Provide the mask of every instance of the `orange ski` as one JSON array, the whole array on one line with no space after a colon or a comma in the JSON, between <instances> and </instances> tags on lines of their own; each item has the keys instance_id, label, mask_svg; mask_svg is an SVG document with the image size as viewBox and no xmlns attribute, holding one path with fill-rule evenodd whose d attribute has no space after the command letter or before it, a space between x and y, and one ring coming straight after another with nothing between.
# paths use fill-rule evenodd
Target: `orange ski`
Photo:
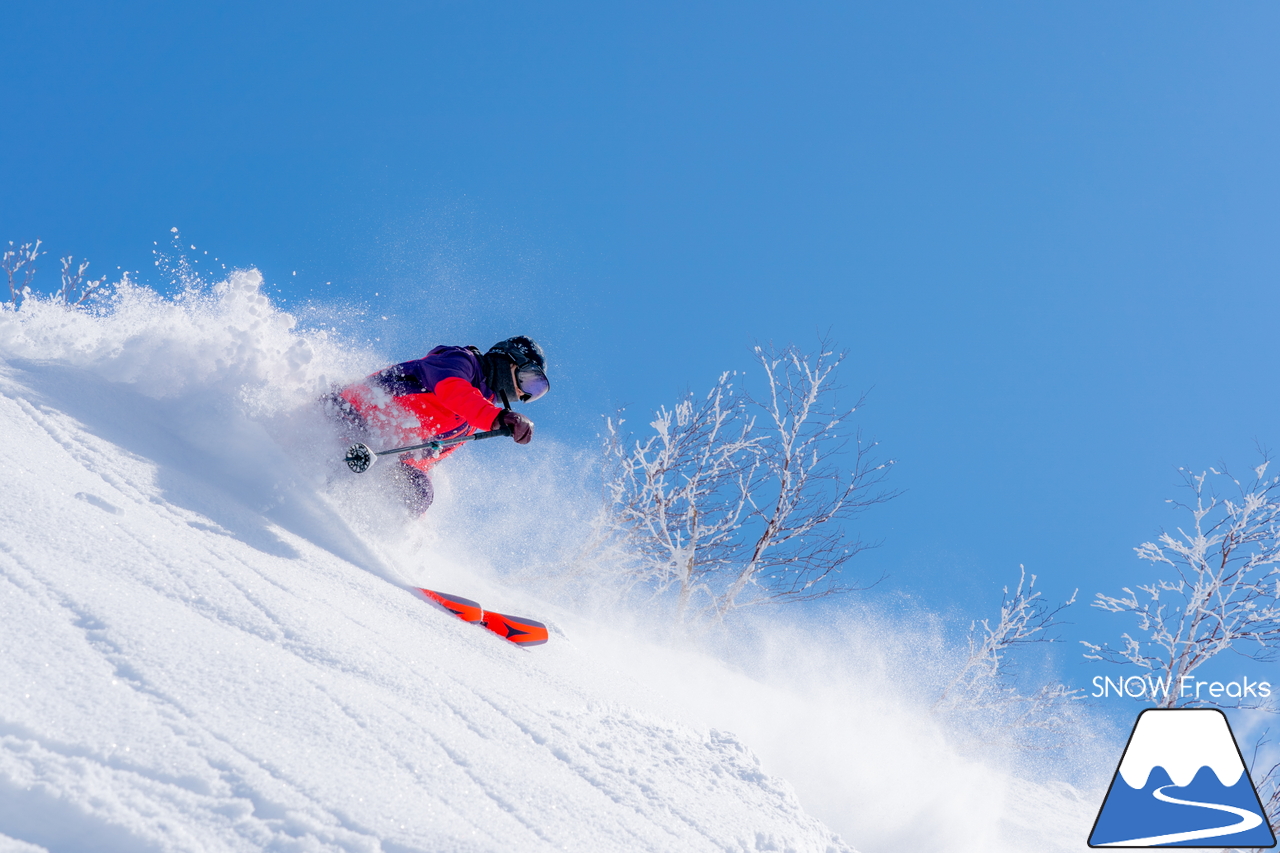
<instances>
[{"instance_id":1,"label":"orange ski","mask_svg":"<svg viewBox=\"0 0 1280 853\"><path fill-rule=\"evenodd\" d=\"M428 599L438 604L464 621L471 622L478 622L486 628L513 643L524 646L540 645L546 643L549 637L547 627L542 623L535 620L511 616L490 611L484 611L478 603L468 599L423 588L418 588Z\"/></svg>"},{"instance_id":2,"label":"orange ski","mask_svg":"<svg viewBox=\"0 0 1280 853\"><path fill-rule=\"evenodd\" d=\"M549 637L547 627L542 623L534 620L510 616L486 610L481 621L484 627L512 642L524 646L532 646L546 643Z\"/></svg>"},{"instance_id":3,"label":"orange ski","mask_svg":"<svg viewBox=\"0 0 1280 853\"><path fill-rule=\"evenodd\" d=\"M464 621L469 622L481 622L484 617L484 612L478 603L468 599L422 588L417 589L429 599L440 605Z\"/></svg>"}]
</instances>

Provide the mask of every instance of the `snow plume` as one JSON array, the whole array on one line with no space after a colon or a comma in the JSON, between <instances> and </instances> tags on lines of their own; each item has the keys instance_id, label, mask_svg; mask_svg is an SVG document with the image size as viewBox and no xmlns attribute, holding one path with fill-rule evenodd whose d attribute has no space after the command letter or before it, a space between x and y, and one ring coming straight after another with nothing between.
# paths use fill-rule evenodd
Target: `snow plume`
<instances>
[{"instance_id":1,"label":"snow plume","mask_svg":"<svg viewBox=\"0 0 1280 853\"><path fill-rule=\"evenodd\" d=\"M644 685L631 701L662 715L735 732L760 756L766 769L791 781L806 808L862 851L937 850L1019 851L1082 850L1124 735L1082 706L1066 709L1057 749L1024 750L1020 716L1026 706L967 708L961 702L942 715L931 710L937 696L965 663L963 628L914 601L876 607L855 601L755 611L721 631L694 638L685 636L643 590L620 588L607 566L583 557L599 496L593 476L597 450L542 444L537 455L488 452L455 457L440 478L467 483L431 510L432 553L482 574L480 589L524 590L576 649ZM1052 678L1051 666L1023 661L1028 685Z\"/></svg>"},{"instance_id":2,"label":"snow plume","mask_svg":"<svg viewBox=\"0 0 1280 853\"><path fill-rule=\"evenodd\" d=\"M268 412L293 408L320 393L331 381L346 380L377 361L374 356L324 332L299 332L295 318L275 308L262 290L262 275L253 269L236 271L225 280L209 287L190 279L186 289L171 299L126 279L114 286L111 297L94 312L70 310L54 301L32 298L18 311L9 310L0 315L0 346L6 359L23 358L53 362L88 371L107 382L128 384L133 390L152 398L173 398L189 393L206 397L242 397Z\"/></svg>"},{"instance_id":3,"label":"snow plume","mask_svg":"<svg viewBox=\"0 0 1280 853\"><path fill-rule=\"evenodd\" d=\"M590 454L540 439L527 449L496 441L460 454L439 470L437 507L413 521L379 488L379 467L358 478L334 461L341 451L311 403L327 389L380 367L380 355L332 334L305 329L261 294L261 275L250 269L167 298L126 281L92 314L34 299L0 313L0 435L9 451L0 508L0 846L6 849L63 851L258 850L426 851L553 850L1082 850L1098 797L960 746L927 712L933 662L947 655L941 632L861 610L824 609L813 626L762 616L730 642L654 642L660 620L643 608L601 603L588 566L571 578L592 608L571 607L547 575L591 518ZM447 615L405 590L416 583L475 598L494 609L546 618L553 630L550 644L525 651Z\"/></svg>"},{"instance_id":4,"label":"snow plume","mask_svg":"<svg viewBox=\"0 0 1280 853\"><path fill-rule=\"evenodd\" d=\"M1026 752L1014 746L1008 729L1018 721L997 710L936 715L930 707L964 661L963 641L944 619L915 602L901 602L892 610L855 601L757 611L732 621L727 630L691 639L674 630L667 610L650 609L642 593L624 596L588 563L558 575L555 564L572 565L577 544L589 533L593 493L582 467L593 459L557 448L552 461L534 469L518 501L502 502L502 479L518 475L513 463L472 456L450 473L484 485L485 507L452 507L437 517L439 544L458 563L486 567L502 583L542 594L541 608L582 652L626 673L643 687L631 700L653 712L695 725L731 730L760 756L765 769L790 781L806 809L862 851L1081 851L1122 745L1111 725L1080 708L1063 727L1061 749ZM455 533L476 531L475 518L483 513L485 538ZM549 508L531 514L528 506Z\"/></svg>"}]
</instances>

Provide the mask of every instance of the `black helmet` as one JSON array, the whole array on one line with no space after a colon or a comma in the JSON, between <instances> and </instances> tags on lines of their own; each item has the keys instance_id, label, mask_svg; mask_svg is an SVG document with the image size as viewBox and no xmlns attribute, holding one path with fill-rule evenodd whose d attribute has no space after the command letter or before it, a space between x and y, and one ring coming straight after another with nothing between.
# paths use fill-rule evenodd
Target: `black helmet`
<instances>
[{"instance_id":1,"label":"black helmet","mask_svg":"<svg viewBox=\"0 0 1280 853\"><path fill-rule=\"evenodd\" d=\"M538 344L526 336L517 336L495 343L484 356L486 380L492 389L506 395L517 396L523 403L538 399L549 390L549 382L546 375L546 360L544 352ZM508 363L516 366L515 376L516 382L513 387Z\"/></svg>"},{"instance_id":2,"label":"black helmet","mask_svg":"<svg viewBox=\"0 0 1280 853\"><path fill-rule=\"evenodd\" d=\"M500 353L510 358L519 368L529 364L534 364L545 373L546 367L545 354L539 345L531 339L525 336L516 336L501 341L493 345L486 354Z\"/></svg>"}]
</instances>

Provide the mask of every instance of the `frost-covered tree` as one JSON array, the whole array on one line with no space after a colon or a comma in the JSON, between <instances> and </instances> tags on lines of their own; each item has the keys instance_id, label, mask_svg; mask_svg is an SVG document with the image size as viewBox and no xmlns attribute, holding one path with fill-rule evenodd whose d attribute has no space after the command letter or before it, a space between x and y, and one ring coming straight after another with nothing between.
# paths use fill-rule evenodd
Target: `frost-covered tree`
<instances>
[{"instance_id":1,"label":"frost-covered tree","mask_svg":"<svg viewBox=\"0 0 1280 853\"><path fill-rule=\"evenodd\" d=\"M733 388L733 374L724 373L705 396L688 395L672 408L659 408L647 437L636 439L624 433L622 419L608 419L605 450L608 509L602 521L614 542L623 541L631 558L620 563L624 585L646 587L659 597L670 596L680 623L711 625L736 609L778 602L810 600L866 587L843 574L848 561L871 545L849 531L848 522L869 507L895 496L880 486L891 464L873 459L875 443L865 443L850 422L862 400L848 409L835 406L834 372L846 356L824 347L810 355L791 345L782 350L755 347L763 392L758 400Z\"/></svg>"},{"instance_id":2,"label":"frost-covered tree","mask_svg":"<svg viewBox=\"0 0 1280 853\"><path fill-rule=\"evenodd\" d=\"M1075 732L1073 703L1082 692L1058 683L1042 685L1029 692L1015 683L1016 653L1026 646L1059 642L1051 631L1060 624L1059 615L1076 601L1076 594L1052 608L1035 588L1036 575L1028 576L1022 566L1017 588L1004 587L998 618L972 621L967 641L968 653L931 707L933 714L963 723L970 736L988 742L1025 749L1061 747L1067 732Z\"/></svg>"},{"instance_id":3,"label":"frost-covered tree","mask_svg":"<svg viewBox=\"0 0 1280 853\"><path fill-rule=\"evenodd\" d=\"M0 257L0 269L5 273L10 292L9 305L16 309L33 294L31 286L37 269L35 263L39 256L46 253L40 250L41 242L38 238L34 243L25 243L15 248L13 241L8 242L10 247ZM106 282L106 275L98 279L85 278L90 262L82 261L79 265L74 264L72 255L61 258L61 287L50 295L51 302L76 306L84 304L87 300L99 294L100 290Z\"/></svg>"},{"instance_id":4,"label":"frost-covered tree","mask_svg":"<svg viewBox=\"0 0 1280 853\"><path fill-rule=\"evenodd\" d=\"M9 247L0 258L0 268L5 272L10 294L9 304L15 309L19 307L22 301L30 295L30 286L36 271L35 262L42 253L40 249L41 241L37 239L34 243L25 243L15 249L13 241L9 241Z\"/></svg>"},{"instance_id":5,"label":"frost-covered tree","mask_svg":"<svg viewBox=\"0 0 1280 853\"><path fill-rule=\"evenodd\" d=\"M1087 658L1139 666L1170 686L1158 703L1160 707L1221 704L1180 695L1181 680L1222 652L1230 651L1258 661L1274 661L1280 648L1280 477L1267 477L1270 459L1265 453L1250 482L1243 483L1226 472L1213 469L1196 474L1180 469L1193 500L1188 503L1169 501L1189 513L1190 523L1172 533L1164 530L1155 542L1147 542L1136 548L1137 556L1162 570L1161 576L1145 584L1122 588L1123 596L1098 593L1092 605L1108 612L1130 615L1136 622L1137 631L1124 633L1118 646L1085 642ZM1214 486L1222 486L1232 496L1220 497Z\"/></svg>"}]
</instances>

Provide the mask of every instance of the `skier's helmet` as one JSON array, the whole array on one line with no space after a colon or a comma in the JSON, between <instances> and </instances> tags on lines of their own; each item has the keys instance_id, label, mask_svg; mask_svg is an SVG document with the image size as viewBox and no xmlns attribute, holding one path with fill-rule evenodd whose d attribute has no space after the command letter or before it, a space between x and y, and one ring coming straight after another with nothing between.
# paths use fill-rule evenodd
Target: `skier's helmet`
<instances>
[{"instance_id":1,"label":"skier's helmet","mask_svg":"<svg viewBox=\"0 0 1280 853\"><path fill-rule=\"evenodd\" d=\"M538 344L526 336L516 336L496 343L487 351L486 356L504 356L515 364L516 390L522 402L529 402L545 395L549 389L549 381L546 374L546 360L544 352Z\"/></svg>"}]
</instances>

